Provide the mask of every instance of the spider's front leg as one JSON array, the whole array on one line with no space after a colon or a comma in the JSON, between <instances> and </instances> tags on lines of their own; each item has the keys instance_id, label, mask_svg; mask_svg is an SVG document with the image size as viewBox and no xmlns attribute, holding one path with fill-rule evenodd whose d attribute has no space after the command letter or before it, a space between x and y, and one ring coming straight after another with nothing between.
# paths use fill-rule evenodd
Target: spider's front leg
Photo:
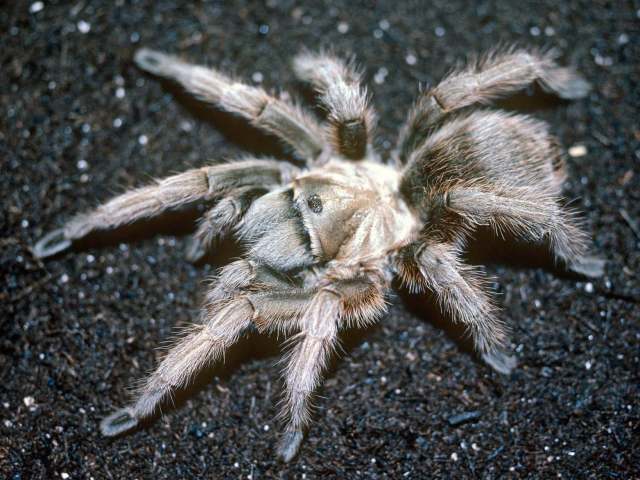
<instances>
[{"instance_id":1,"label":"spider's front leg","mask_svg":"<svg viewBox=\"0 0 640 480\"><path fill-rule=\"evenodd\" d=\"M317 158L325 149L322 129L311 116L300 108L283 99L275 98L269 95L261 88L250 86L235 80L217 70L187 63L173 56L149 49L141 49L135 53L135 63L145 71L177 82L189 92L203 101L210 102L227 111L244 117L256 127L275 135L289 145L297 156L304 160Z\"/></svg>"},{"instance_id":2,"label":"spider's front leg","mask_svg":"<svg viewBox=\"0 0 640 480\"><path fill-rule=\"evenodd\" d=\"M115 229L139 221L156 217L165 212L193 205L198 202L214 200L247 188L266 188L280 185L289 181L297 170L294 166L285 162L254 159L190 170L161 180L153 185L135 189L118 196L88 213L78 215L70 220L63 228L52 231L34 245L33 250L36 257L43 258L57 254L72 247L74 242L78 242L93 233Z\"/></svg>"},{"instance_id":3,"label":"spider's front leg","mask_svg":"<svg viewBox=\"0 0 640 480\"><path fill-rule=\"evenodd\" d=\"M516 367L515 358L507 355L503 349L507 336L505 325L497 316L497 309L491 298L486 292L486 282L477 269L463 263L459 257L459 250L454 243L436 239L425 238L404 248L400 253L397 266L400 278L404 285L416 293L428 290L434 294L443 310L466 326L472 337L476 350L486 363L499 373L508 374Z\"/></svg>"}]
</instances>

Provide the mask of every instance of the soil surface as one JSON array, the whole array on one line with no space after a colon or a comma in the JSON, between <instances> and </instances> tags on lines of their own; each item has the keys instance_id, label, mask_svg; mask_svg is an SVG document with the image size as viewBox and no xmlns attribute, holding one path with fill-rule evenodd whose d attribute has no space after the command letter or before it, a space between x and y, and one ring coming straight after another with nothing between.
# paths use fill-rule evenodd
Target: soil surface
<instances>
[{"instance_id":1,"label":"soil surface","mask_svg":"<svg viewBox=\"0 0 640 480\"><path fill-rule=\"evenodd\" d=\"M5 2L0 9L0 196L0 477L13 479L122 478L309 478L631 478L639 476L640 215L640 2L559 1L305 2L270 0L266 2L70 1ZM196 319L205 279L236 252L227 244L208 262L193 266L184 259L188 215L164 223L161 237L125 235L40 263L29 250L36 240L71 217L128 188L178 171L250 152L288 157L276 141L229 115L198 104L175 87L143 74L131 63L134 51L145 45L233 72L250 83L285 88L305 101L313 97L292 78L289 60L301 48L333 47L338 53L356 53L380 115L377 146L386 157L419 85L433 84L466 55L510 43L559 48L563 63L575 65L595 87L588 98L574 103L562 102L534 88L502 104L547 120L566 148L571 150L566 196L585 215L597 252L608 260L606 277L590 282L553 269L548 253L481 235L471 248L470 259L487 265L512 332L512 346L520 366L511 377L500 376L475 359L428 299L401 293L392 297L388 314L375 329L350 333L344 340L346 353L332 368L317 403L316 419L296 460L284 466L273 454L279 426L275 420L280 389L279 340L252 335L229 353L226 363L206 371L164 414L132 433L111 440L99 436L99 419L128 401L128 389L154 366L163 352L158 348L182 326Z\"/></svg>"}]
</instances>

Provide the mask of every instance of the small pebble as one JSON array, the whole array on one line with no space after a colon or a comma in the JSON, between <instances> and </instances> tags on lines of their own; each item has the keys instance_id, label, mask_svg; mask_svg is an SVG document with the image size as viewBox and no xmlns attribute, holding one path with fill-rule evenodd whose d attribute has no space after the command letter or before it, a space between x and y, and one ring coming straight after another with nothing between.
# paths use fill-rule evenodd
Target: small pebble
<instances>
[{"instance_id":1,"label":"small pebble","mask_svg":"<svg viewBox=\"0 0 640 480\"><path fill-rule=\"evenodd\" d=\"M147 136L143 134L138 137L138 143L143 146L148 144L148 138Z\"/></svg>"},{"instance_id":2,"label":"small pebble","mask_svg":"<svg viewBox=\"0 0 640 480\"><path fill-rule=\"evenodd\" d=\"M70 477L68 473L64 472L61 473L61 478L64 480L68 479Z\"/></svg>"},{"instance_id":3,"label":"small pebble","mask_svg":"<svg viewBox=\"0 0 640 480\"><path fill-rule=\"evenodd\" d=\"M388 71L385 67L381 67L375 74L374 77L374 81L376 84L380 84L384 83L387 76L389 72Z\"/></svg>"},{"instance_id":4,"label":"small pebble","mask_svg":"<svg viewBox=\"0 0 640 480\"><path fill-rule=\"evenodd\" d=\"M596 54L594 58L595 63L600 66L604 66L605 67L613 65L614 62L612 57L600 55L601 54Z\"/></svg>"},{"instance_id":5,"label":"small pebble","mask_svg":"<svg viewBox=\"0 0 640 480\"><path fill-rule=\"evenodd\" d=\"M29 11L32 13L37 13L43 10L44 8L44 3L41 1L36 1L30 5L30 7Z\"/></svg>"},{"instance_id":6,"label":"small pebble","mask_svg":"<svg viewBox=\"0 0 640 480\"><path fill-rule=\"evenodd\" d=\"M122 87L118 87L115 93L116 97L121 99L125 97L126 92L124 88Z\"/></svg>"},{"instance_id":7,"label":"small pebble","mask_svg":"<svg viewBox=\"0 0 640 480\"><path fill-rule=\"evenodd\" d=\"M591 282L587 282L584 287L585 292L589 293L593 293L594 289L594 287L592 283Z\"/></svg>"},{"instance_id":8,"label":"small pebble","mask_svg":"<svg viewBox=\"0 0 640 480\"><path fill-rule=\"evenodd\" d=\"M113 120L113 125L115 128L119 128L122 126L123 122L121 118L118 117Z\"/></svg>"},{"instance_id":9,"label":"small pebble","mask_svg":"<svg viewBox=\"0 0 640 480\"><path fill-rule=\"evenodd\" d=\"M409 53L405 58L406 63L409 65L414 65L417 63L417 59L415 55L411 53Z\"/></svg>"},{"instance_id":10,"label":"small pebble","mask_svg":"<svg viewBox=\"0 0 640 480\"><path fill-rule=\"evenodd\" d=\"M262 73L258 71L259 72L254 72L252 75L252 80L256 83L260 83L263 81L264 77Z\"/></svg>"},{"instance_id":11,"label":"small pebble","mask_svg":"<svg viewBox=\"0 0 640 480\"><path fill-rule=\"evenodd\" d=\"M530 29L530 34L533 36L539 36L541 32L540 28L536 26L532 26Z\"/></svg>"},{"instance_id":12,"label":"small pebble","mask_svg":"<svg viewBox=\"0 0 640 480\"><path fill-rule=\"evenodd\" d=\"M350 27L348 23L344 22L339 22L337 26L337 28L338 32L342 34L346 34L349 30Z\"/></svg>"},{"instance_id":13,"label":"small pebble","mask_svg":"<svg viewBox=\"0 0 640 480\"><path fill-rule=\"evenodd\" d=\"M446 31L444 27L440 26L439 26L435 28L434 32L437 37L442 37L445 35Z\"/></svg>"},{"instance_id":14,"label":"small pebble","mask_svg":"<svg viewBox=\"0 0 640 480\"><path fill-rule=\"evenodd\" d=\"M586 363L585 361L585 366L586 370L590 370L592 368L593 364L593 362L591 361L587 361Z\"/></svg>"},{"instance_id":15,"label":"small pebble","mask_svg":"<svg viewBox=\"0 0 640 480\"><path fill-rule=\"evenodd\" d=\"M577 144L571 147L570 147L568 152L570 156L575 158L585 156L587 153L587 147L581 144Z\"/></svg>"},{"instance_id":16,"label":"small pebble","mask_svg":"<svg viewBox=\"0 0 640 480\"><path fill-rule=\"evenodd\" d=\"M83 20L81 20L77 23L77 27L80 33L85 34L89 33L91 29L91 25L87 22Z\"/></svg>"},{"instance_id":17,"label":"small pebble","mask_svg":"<svg viewBox=\"0 0 640 480\"><path fill-rule=\"evenodd\" d=\"M87 161L83 159L82 159L77 162L77 168L80 170L87 170L87 169L89 165Z\"/></svg>"},{"instance_id":18,"label":"small pebble","mask_svg":"<svg viewBox=\"0 0 640 480\"><path fill-rule=\"evenodd\" d=\"M23 402L26 407L30 407L34 405L35 404L35 400L34 397L30 396L27 396L23 398Z\"/></svg>"},{"instance_id":19,"label":"small pebble","mask_svg":"<svg viewBox=\"0 0 640 480\"><path fill-rule=\"evenodd\" d=\"M455 452L454 451L451 455L451 459L454 461L458 461L459 458L457 453Z\"/></svg>"},{"instance_id":20,"label":"small pebble","mask_svg":"<svg viewBox=\"0 0 640 480\"><path fill-rule=\"evenodd\" d=\"M454 415L448 418L448 422L451 426L455 426L460 425L467 422L479 419L481 415L481 411L471 411L469 412L465 412L460 414Z\"/></svg>"}]
</instances>

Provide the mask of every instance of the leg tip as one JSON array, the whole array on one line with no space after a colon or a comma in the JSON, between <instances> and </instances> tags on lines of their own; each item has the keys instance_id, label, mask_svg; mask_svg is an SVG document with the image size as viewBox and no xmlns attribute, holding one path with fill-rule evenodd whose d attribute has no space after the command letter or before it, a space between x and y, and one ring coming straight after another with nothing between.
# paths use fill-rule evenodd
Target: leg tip
<instances>
[{"instance_id":1,"label":"leg tip","mask_svg":"<svg viewBox=\"0 0 640 480\"><path fill-rule=\"evenodd\" d=\"M557 94L561 98L568 100L574 100L586 97L592 88L590 83L571 68L559 67L545 73L542 79L543 86Z\"/></svg>"},{"instance_id":2,"label":"leg tip","mask_svg":"<svg viewBox=\"0 0 640 480\"><path fill-rule=\"evenodd\" d=\"M185 254L186 259L191 263L195 264L201 261L205 257L207 252L202 243L198 238L193 237L188 240L186 249Z\"/></svg>"},{"instance_id":3,"label":"leg tip","mask_svg":"<svg viewBox=\"0 0 640 480\"><path fill-rule=\"evenodd\" d=\"M496 372L506 375L510 375L517 366L517 361L515 356L507 355L503 350L495 350L481 354L482 358L486 364L487 364Z\"/></svg>"},{"instance_id":4,"label":"leg tip","mask_svg":"<svg viewBox=\"0 0 640 480\"><path fill-rule=\"evenodd\" d=\"M132 429L138 425L138 419L134 417L134 416L130 408L122 408L103 419L100 424L100 430L103 435L109 437L115 436Z\"/></svg>"},{"instance_id":5,"label":"leg tip","mask_svg":"<svg viewBox=\"0 0 640 480\"><path fill-rule=\"evenodd\" d=\"M72 241L66 237L64 228L60 228L52 231L43 237L32 247L32 251L35 257L40 258L45 258L50 257L69 249L72 245Z\"/></svg>"},{"instance_id":6,"label":"leg tip","mask_svg":"<svg viewBox=\"0 0 640 480\"><path fill-rule=\"evenodd\" d=\"M134 53L134 61L137 66L143 70L158 75L162 75L165 70L165 66L167 62L168 56L160 52L151 49L141 48Z\"/></svg>"},{"instance_id":7,"label":"leg tip","mask_svg":"<svg viewBox=\"0 0 640 480\"><path fill-rule=\"evenodd\" d=\"M606 260L593 256L583 256L568 265L570 271L589 278L597 278L604 275L605 271Z\"/></svg>"},{"instance_id":8,"label":"leg tip","mask_svg":"<svg viewBox=\"0 0 640 480\"><path fill-rule=\"evenodd\" d=\"M584 98L588 95L592 88L590 83L579 75L574 75L570 81L559 91L559 95L563 98L568 100L572 100Z\"/></svg>"},{"instance_id":9,"label":"leg tip","mask_svg":"<svg viewBox=\"0 0 640 480\"><path fill-rule=\"evenodd\" d=\"M295 431L291 432L285 432L280 440L277 451L278 455L282 461L286 463L292 460L298 454L303 437L303 433L300 431Z\"/></svg>"}]
</instances>

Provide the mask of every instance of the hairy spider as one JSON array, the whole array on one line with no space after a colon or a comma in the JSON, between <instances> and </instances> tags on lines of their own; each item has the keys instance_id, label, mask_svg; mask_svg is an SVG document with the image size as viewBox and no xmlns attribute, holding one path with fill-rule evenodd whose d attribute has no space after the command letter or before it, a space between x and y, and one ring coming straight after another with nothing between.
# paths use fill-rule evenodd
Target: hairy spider
<instances>
[{"instance_id":1,"label":"hairy spider","mask_svg":"<svg viewBox=\"0 0 640 480\"><path fill-rule=\"evenodd\" d=\"M141 49L134 60L142 70L175 81L198 98L240 116L284 141L305 165L301 168L286 162L263 158L252 158L190 170L122 194L45 236L32 248L38 258L59 253L90 234L118 227L200 202L210 206L197 227L188 255L192 261L202 257L221 236L231 234L246 247L246 256L223 267L207 293L200 322L175 345L145 383L133 403L102 420L102 434L112 436L133 428L140 420L153 414L174 389L184 387L199 370L216 359L252 325L262 332L294 333L285 371L284 417L286 424L277 452L286 462L295 457L310 419L311 397L336 346L340 329L371 324L385 311L385 297L395 274L412 292L432 291L443 310L469 330L478 354L496 371L508 374L516 363L503 349L508 336L478 268L464 264L460 256L470 235L479 225L489 225L498 235L507 232L534 242L546 242L558 262L571 271L594 278L603 274L604 261L586 254L590 241L573 213L561 205L561 188L565 175L562 151L546 124L529 116L485 108L491 101L517 91L533 82L567 100L585 97L590 85L571 69L557 66L554 53L513 49L486 56L447 76L440 84L422 92L401 129L391 160L383 161L371 144L376 116L355 65L325 53L302 53L292 62L296 76L314 86L329 120L322 126L312 116L284 98L272 97L261 88L245 85L213 69L192 65L157 51Z\"/></svg>"}]
</instances>

